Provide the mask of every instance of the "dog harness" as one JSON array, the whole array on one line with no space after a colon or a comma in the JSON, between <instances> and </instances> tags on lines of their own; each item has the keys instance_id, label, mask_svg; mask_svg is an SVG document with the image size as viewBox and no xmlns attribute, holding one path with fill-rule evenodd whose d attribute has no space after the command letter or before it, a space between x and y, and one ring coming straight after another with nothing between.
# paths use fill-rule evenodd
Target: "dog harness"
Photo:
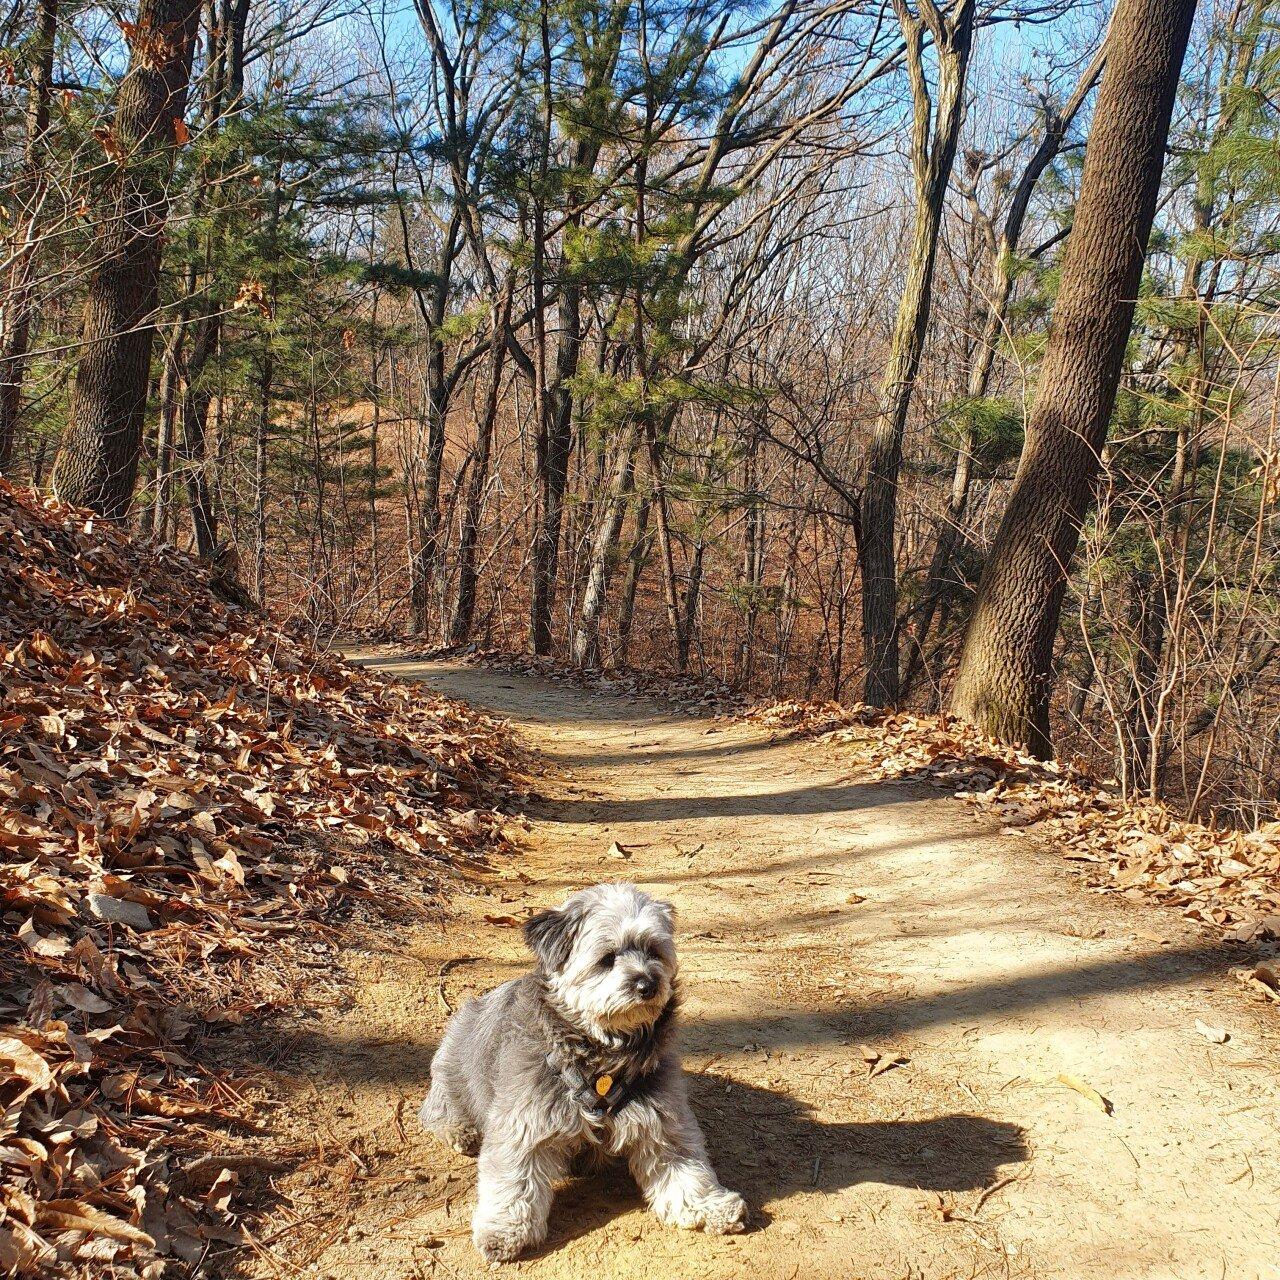
<instances>
[{"instance_id":1,"label":"dog harness","mask_svg":"<svg viewBox=\"0 0 1280 1280\"><path fill-rule=\"evenodd\" d=\"M643 1075L630 1077L603 1074L590 1081L572 1068L559 1068L559 1073L569 1087L582 1109L597 1116L612 1116L624 1106L647 1093L649 1085L655 1072L648 1072ZM554 1061L548 1056L548 1063L553 1069L557 1069Z\"/></svg>"},{"instance_id":2,"label":"dog harness","mask_svg":"<svg viewBox=\"0 0 1280 1280\"><path fill-rule=\"evenodd\" d=\"M579 1033L566 1036L556 1050L546 1056L547 1066L561 1078L582 1110L594 1119L611 1117L628 1104L647 1095L660 1071L663 1047L669 1039L678 1002L674 994L656 1021L634 1038L607 1049L586 1041Z\"/></svg>"}]
</instances>

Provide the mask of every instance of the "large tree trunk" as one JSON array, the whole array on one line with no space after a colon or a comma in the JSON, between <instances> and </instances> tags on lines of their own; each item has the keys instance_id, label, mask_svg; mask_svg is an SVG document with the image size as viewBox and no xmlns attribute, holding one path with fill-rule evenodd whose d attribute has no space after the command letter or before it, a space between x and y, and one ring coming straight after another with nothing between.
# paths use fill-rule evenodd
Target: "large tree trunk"
<instances>
[{"instance_id":1,"label":"large tree trunk","mask_svg":"<svg viewBox=\"0 0 1280 1280\"><path fill-rule=\"evenodd\" d=\"M84 311L83 348L71 397L68 426L53 471L53 486L60 499L91 507L111 519L123 519L128 512L137 475L157 306L162 242L168 211L167 187L173 164L174 124L185 112L194 42L197 34L201 0L140 0L130 40L129 68L119 90L111 130L111 148L115 170L108 183L99 240L101 257L89 281Z\"/></svg>"},{"instance_id":2,"label":"large tree trunk","mask_svg":"<svg viewBox=\"0 0 1280 1280\"><path fill-rule=\"evenodd\" d=\"M981 333L972 356L966 388L967 400L977 401L987 396L1013 290L1017 251L1033 193L1044 172L1063 147L1069 130L1100 75L1105 61L1105 42L1083 72L1060 111L1046 102L1042 136L1010 192L1002 229L997 232L993 219L982 209L978 196L978 179L997 159L979 154L965 181L958 184L969 205L974 225L984 240L990 264L990 284L984 295ZM946 512L940 524L926 579L913 619L910 653L899 695L905 702L926 665L926 646L945 591L967 510L973 473L974 435L967 429L958 447Z\"/></svg>"},{"instance_id":3,"label":"large tree trunk","mask_svg":"<svg viewBox=\"0 0 1280 1280\"><path fill-rule=\"evenodd\" d=\"M1211 166L1201 166L1192 203L1192 233L1179 296L1198 306L1195 328L1177 336L1168 365L1178 372L1192 353L1196 356L1183 386L1175 373L1171 389L1182 397L1187 417L1177 430L1173 467L1157 518L1154 536L1163 547L1185 546L1185 516L1194 503L1196 475L1192 459L1198 451L1208 400L1215 382L1207 358L1208 314L1218 288L1219 264L1203 282L1207 234L1217 219L1218 176ZM1126 717L1127 749L1123 754L1126 794L1160 798L1169 725L1161 686L1172 611L1177 612L1179 556L1170 551L1161 557L1160 567L1139 581L1134 604L1138 651L1134 661L1132 703ZM1234 129L1259 49L1256 41L1239 39L1239 32L1255 30L1270 0L1237 0L1223 21L1224 49L1218 93L1220 109L1205 151L1209 151Z\"/></svg>"},{"instance_id":4,"label":"large tree trunk","mask_svg":"<svg viewBox=\"0 0 1280 1280\"><path fill-rule=\"evenodd\" d=\"M30 51L31 71L29 80L22 171L19 182L21 212L12 242L12 255L6 296L0 311L0 474L9 472L22 402L22 388L29 346L40 207L47 188L47 171L41 160L49 124L53 61L59 0L40 0Z\"/></svg>"},{"instance_id":5,"label":"large tree trunk","mask_svg":"<svg viewBox=\"0 0 1280 1280\"><path fill-rule=\"evenodd\" d=\"M1172 108L1196 0L1119 0L1108 39L1108 58L1087 150L1073 228L1065 250L1059 295L1020 463L1006 511L986 564L965 641L952 706L957 713L998 739L1026 745L1041 755L1050 754L1049 705L1053 645L1067 582L1067 572L1091 498L1117 389L1158 192Z\"/></svg>"},{"instance_id":6,"label":"large tree trunk","mask_svg":"<svg viewBox=\"0 0 1280 1280\"><path fill-rule=\"evenodd\" d=\"M894 706L899 697L895 531L898 482L905 426L927 330L940 222L964 113L964 88L972 41L975 7L973 0L964 0L945 19L930 0L920 0L921 17L914 16L904 0L894 0L903 30L914 104L912 156L915 185L915 220L903 291L882 382L876 423L867 454L865 482L860 502L858 547L862 582L863 630L866 668L864 698L872 706ZM939 65L936 112L925 75L923 45L926 26L932 35Z\"/></svg>"}]
</instances>

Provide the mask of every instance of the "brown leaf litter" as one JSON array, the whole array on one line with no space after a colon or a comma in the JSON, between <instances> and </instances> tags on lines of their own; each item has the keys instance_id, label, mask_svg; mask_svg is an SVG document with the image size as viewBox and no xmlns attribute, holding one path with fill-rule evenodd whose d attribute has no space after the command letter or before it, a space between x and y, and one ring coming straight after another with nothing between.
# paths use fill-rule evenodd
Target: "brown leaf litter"
<instances>
[{"instance_id":1,"label":"brown leaf litter","mask_svg":"<svg viewBox=\"0 0 1280 1280\"><path fill-rule=\"evenodd\" d=\"M160 1276L171 1260L197 1270L208 1251L240 1242L240 1175L274 1167L264 1155L218 1155L228 1136L256 1129L234 1080L210 1065L217 1030L262 1016L288 998L298 981L295 951L333 934L332 924L363 904L421 906L459 862L500 844L498 807L516 794L503 725L463 705L355 669L212 593L205 572L171 547L132 543L116 526L0 482L0 893L6 928L0 941L0 1274Z\"/></svg>"}]
</instances>

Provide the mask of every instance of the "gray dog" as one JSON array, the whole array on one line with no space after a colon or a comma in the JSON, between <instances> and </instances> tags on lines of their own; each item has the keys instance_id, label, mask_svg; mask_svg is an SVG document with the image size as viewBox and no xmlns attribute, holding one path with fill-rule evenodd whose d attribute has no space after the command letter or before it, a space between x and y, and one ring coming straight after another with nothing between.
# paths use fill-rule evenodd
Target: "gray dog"
<instances>
[{"instance_id":1,"label":"gray dog","mask_svg":"<svg viewBox=\"0 0 1280 1280\"><path fill-rule=\"evenodd\" d=\"M558 909L537 914L525 926L525 937L538 962L536 969L469 1002L450 1019L431 1067L432 1087L419 1115L423 1126L461 1153L479 1156L478 1201L473 1220L473 1242L488 1262L508 1262L544 1241L555 1183L565 1175L571 1157L585 1149L626 1158L648 1204L662 1222L721 1233L742 1231L747 1215L742 1197L721 1187L706 1153L703 1137L688 1102L686 1083L673 1042L677 997L672 907L624 883L581 890Z\"/></svg>"}]
</instances>

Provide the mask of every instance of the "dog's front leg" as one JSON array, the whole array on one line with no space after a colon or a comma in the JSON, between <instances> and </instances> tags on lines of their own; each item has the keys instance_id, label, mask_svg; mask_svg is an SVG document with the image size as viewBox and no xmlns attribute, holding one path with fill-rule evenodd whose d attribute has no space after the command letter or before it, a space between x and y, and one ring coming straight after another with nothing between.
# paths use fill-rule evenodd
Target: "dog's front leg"
<instances>
[{"instance_id":1,"label":"dog's front leg","mask_svg":"<svg viewBox=\"0 0 1280 1280\"><path fill-rule=\"evenodd\" d=\"M741 1196L722 1187L708 1158L702 1133L680 1087L674 1096L669 1095L663 1108L652 1106L628 1152L630 1168L651 1210L667 1225L719 1233L741 1232L746 1226L747 1208Z\"/></svg>"},{"instance_id":2,"label":"dog's front leg","mask_svg":"<svg viewBox=\"0 0 1280 1280\"><path fill-rule=\"evenodd\" d=\"M478 1200L473 1221L473 1242L488 1263L509 1262L544 1241L555 1182L565 1175L566 1162L563 1150L552 1144L529 1145L510 1134L499 1132L486 1135L480 1151L478 1170Z\"/></svg>"}]
</instances>

